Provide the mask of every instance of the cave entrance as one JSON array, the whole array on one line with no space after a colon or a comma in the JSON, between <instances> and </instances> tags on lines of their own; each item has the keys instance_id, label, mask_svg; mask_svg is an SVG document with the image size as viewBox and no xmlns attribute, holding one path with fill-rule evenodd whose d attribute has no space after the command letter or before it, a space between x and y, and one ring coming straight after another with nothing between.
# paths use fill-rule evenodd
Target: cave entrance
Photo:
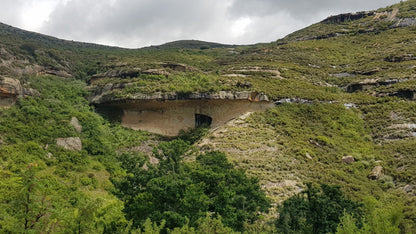
<instances>
[{"instance_id":1,"label":"cave entrance","mask_svg":"<svg viewBox=\"0 0 416 234\"><path fill-rule=\"evenodd\" d=\"M212 118L210 116L199 114L195 114L195 128L197 128L203 126L209 127L212 123Z\"/></svg>"}]
</instances>

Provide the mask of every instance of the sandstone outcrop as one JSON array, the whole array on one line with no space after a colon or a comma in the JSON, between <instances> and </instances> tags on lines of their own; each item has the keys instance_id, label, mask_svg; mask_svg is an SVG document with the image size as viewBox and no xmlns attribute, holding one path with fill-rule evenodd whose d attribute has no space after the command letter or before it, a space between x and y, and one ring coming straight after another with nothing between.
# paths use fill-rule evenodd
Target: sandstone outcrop
<instances>
[{"instance_id":1,"label":"sandstone outcrop","mask_svg":"<svg viewBox=\"0 0 416 234\"><path fill-rule=\"evenodd\" d=\"M347 86L347 91L350 92L361 91L373 89L377 87L383 86L387 86L395 84L400 82L404 80L392 79L387 80L371 79L366 79L356 83L352 83ZM373 71L368 71L371 72L376 70L371 70Z\"/></svg>"},{"instance_id":2,"label":"sandstone outcrop","mask_svg":"<svg viewBox=\"0 0 416 234\"><path fill-rule=\"evenodd\" d=\"M321 22L321 23L332 24L336 24L343 23L347 21L352 21L361 19L366 17L371 16L375 14L376 13L372 12L364 11L366 12L348 13L331 16L322 21Z\"/></svg>"},{"instance_id":3,"label":"sandstone outcrop","mask_svg":"<svg viewBox=\"0 0 416 234\"><path fill-rule=\"evenodd\" d=\"M165 92L143 93L138 92L122 93L127 88L131 87L134 83L109 83L107 84L89 85L90 96L89 101L96 106L98 112L115 121L120 121L123 126L138 130L139 129L166 136L175 136L182 130L186 130L200 126L207 125L214 128L223 125L229 121L248 112L261 111L274 106L274 105L265 94L251 91L229 91L207 92ZM239 85L251 86L251 82L247 82ZM177 70L180 67L175 65Z\"/></svg>"},{"instance_id":4,"label":"sandstone outcrop","mask_svg":"<svg viewBox=\"0 0 416 234\"><path fill-rule=\"evenodd\" d=\"M80 138L78 137L69 137L67 138L57 138L56 142L57 146L63 147L64 149L68 150L77 151L81 151L82 149L82 143Z\"/></svg>"},{"instance_id":5,"label":"sandstone outcrop","mask_svg":"<svg viewBox=\"0 0 416 234\"><path fill-rule=\"evenodd\" d=\"M0 107L7 107L12 105L16 103L17 99L24 96L40 96L39 92L33 89L29 88L30 89L23 88L19 80L0 76Z\"/></svg>"},{"instance_id":6,"label":"sandstone outcrop","mask_svg":"<svg viewBox=\"0 0 416 234\"><path fill-rule=\"evenodd\" d=\"M91 95L89 98L89 101L94 104L99 104L117 102L129 100L156 100L160 101L179 100L247 100L257 102L264 101L268 102L269 98L264 94L255 92L247 91L220 91L215 93L197 92L189 93L167 92L157 92L148 94L144 93L138 93L126 95L126 97L115 97L111 92L118 89L122 89L131 85L127 83L123 84L107 84L103 86L92 86L89 88Z\"/></svg>"},{"instance_id":7,"label":"sandstone outcrop","mask_svg":"<svg viewBox=\"0 0 416 234\"><path fill-rule=\"evenodd\" d=\"M129 67L128 64L119 64L118 66L110 67L107 71L94 75L91 80L94 81L103 78L129 78L137 77L141 74L161 75L166 76L170 76L170 71L175 72L188 72L198 70L191 66L185 64L175 63L152 63L150 64L144 64L143 67ZM142 68L146 66L148 68Z\"/></svg>"},{"instance_id":8,"label":"sandstone outcrop","mask_svg":"<svg viewBox=\"0 0 416 234\"><path fill-rule=\"evenodd\" d=\"M355 160L353 156L347 155L349 156L345 156L340 160L344 163L350 164L354 162L355 162Z\"/></svg>"},{"instance_id":9,"label":"sandstone outcrop","mask_svg":"<svg viewBox=\"0 0 416 234\"><path fill-rule=\"evenodd\" d=\"M70 120L70 125L73 126L77 133L81 133L82 131L82 127L79 122L77 118L76 117L72 117L71 122Z\"/></svg>"},{"instance_id":10,"label":"sandstone outcrop","mask_svg":"<svg viewBox=\"0 0 416 234\"><path fill-rule=\"evenodd\" d=\"M24 92L19 80L9 78L5 77L0 77L0 107L5 107L13 105L17 100L19 97L23 96Z\"/></svg>"},{"instance_id":11,"label":"sandstone outcrop","mask_svg":"<svg viewBox=\"0 0 416 234\"><path fill-rule=\"evenodd\" d=\"M368 176L369 179L375 180L380 178L383 174L382 171L383 173L383 167L381 166L378 166L374 167L370 174Z\"/></svg>"}]
</instances>

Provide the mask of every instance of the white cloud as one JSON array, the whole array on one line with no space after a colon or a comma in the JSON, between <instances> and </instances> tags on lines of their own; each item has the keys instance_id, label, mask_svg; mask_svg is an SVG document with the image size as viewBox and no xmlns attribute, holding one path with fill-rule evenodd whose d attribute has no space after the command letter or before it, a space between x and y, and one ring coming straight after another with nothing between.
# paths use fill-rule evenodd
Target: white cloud
<instances>
[{"instance_id":1,"label":"white cloud","mask_svg":"<svg viewBox=\"0 0 416 234\"><path fill-rule=\"evenodd\" d=\"M231 29L231 33L233 37L240 37L246 33L248 28L252 22L252 20L248 17L241 17L232 23Z\"/></svg>"},{"instance_id":2,"label":"white cloud","mask_svg":"<svg viewBox=\"0 0 416 234\"><path fill-rule=\"evenodd\" d=\"M36 31L40 29L44 23L48 20L49 16L54 9L55 9L59 2L52 0L44 0L40 1L26 1L22 6L22 12L20 16L21 20L21 23L24 28L29 28Z\"/></svg>"}]
</instances>

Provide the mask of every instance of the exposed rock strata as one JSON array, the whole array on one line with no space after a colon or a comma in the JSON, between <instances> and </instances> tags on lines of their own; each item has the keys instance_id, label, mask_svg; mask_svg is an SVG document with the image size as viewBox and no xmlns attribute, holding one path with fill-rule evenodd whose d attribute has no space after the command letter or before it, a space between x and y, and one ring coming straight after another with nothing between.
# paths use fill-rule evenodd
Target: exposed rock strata
<instances>
[{"instance_id":1,"label":"exposed rock strata","mask_svg":"<svg viewBox=\"0 0 416 234\"><path fill-rule=\"evenodd\" d=\"M92 81L94 81L103 78L120 78L137 77L141 74L147 74L158 75L169 76L171 71L184 72L188 72L198 70L191 66L185 64L175 63L154 63L150 64L146 64L144 65L152 67L147 69L140 67L128 67L127 64L121 64L117 67L113 67L104 72L97 74L92 77Z\"/></svg>"},{"instance_id":2,"label":"exposed rock strata","mask_svg":"<svg viewBox=\"0 0 416 234\"><path fill-rule=\"evenodd\" d=\"M82 146L81 139L78 137L69 137L67 138L57 138L56 142L57 146L63 147L64 149L69 150L76 151L80 151L82 150Z\"/></svg>"},{"instance_id":3,"label":"exposed rock strata","mask_svg":"<svg viewBox=\"0 0 416 234\"><path fill-rule=\"evenodd\" d=\"M118 98L102 95L94 96L89 100L96 105L98 111L118 120L123 126L135 129L139 129L163 135L174 136L178 134L181 130L185 130L198 126L202 121L214 128L221 126L231 120L248 112L261 111L274 106L274 103L270 102L267 96L261 93L246 91L235 92L227 91L222 91L215 93L198 93L200 92L182 94L173 92L165 93L157 92L159 93L145 94L140 93L129 95L129 98Z\"/></svg>"},{"instance_id":4,"label":"exposed rock strata","mask_svg":"<svg viewBox=\"0 0 416 234\"><path fill-rule=\"evenodd\" d=\"M16 103L17 99L24 96L38 96L39 92L33 89L28 88L30 89L23 88L19 80L0 76L0 107L7 107L12 105Z\"/></svg>"},{"instance_id":5,"label":"exposed rock strata","mask_svg":"<svg viewBox=\"0 0 416 234\"><path fill-rule=\"evenodd\" d=\"M81 133L82 131L82 127L79 122L77 118L76 117L72 117L71 122L70 120L70 125L73 126L77 133Z\"/></svg>"},{"instance_id":6,"label":"exposed rock strata","mask_svg":"<svg viewBox=\"0 0 416 234\"><path fill-rule=\"evenodd\" d=\"M5 107L13 105L17 100L19 97L23 96L24 92L19 80L4 77L0 77L0 107Z\"/></svg>"},{"instance_id":7,"label":"exposed rock strata","mask_svg":"<svg viewBox=\"0 0 416 234\"><path fill-rule=\"evenodd\" d=\"M381 166L377 166L375 167L374 167L370 174L368 176L369 179L375 180L381 178L381 177L383 174L383 167Z\"/></svg>"},{"instance_id":8,"label":"exposed rock strata","mask_svg":"<svg viewBox=\"0 0 416 234\"><path fill-rule=\"evenodd\" d=\"M375 14L374 12L370 12L366 11L367 12L348 13L331 16L322 21L321 22L321 23L332 24L336 24L343 23L347 21L352 21L361 19L366 17L371 16Z\"/></svg>"},{"instance_id":9,"label":"exposed rock strata","mask_svg":"<svg viewBox=\"0 0 416 234\"><path fill-rule=\"evenodd\" d=\"M341 161L344 163L349 164L353 163L354 161L355 163L355 160L353 156L349 155L348 156L344 156Z\"/></svg>"},{"instance_id":10,"label":"exposed rock strata","mask_svg":"<svg viewBox=\"0 0 416 234\"><path fill-rule=\"evenodd\" d=\"M104 86L94 86L90 87L90 91L91 95L89 101L94 104L99 104L117 102L122 102L128 100L156 100L160 101L179 100L238 100L261 101L269 101L268 97L264 94L255 92L247 91L220 91L215 93L197 92L189 93L167 92L157 92L148 94L142 93L129 94L124 97L116 97L111 94L112 91L118 89L122 89L129 86L131 84L108 84Z\"/></svg>"}]
</instances>

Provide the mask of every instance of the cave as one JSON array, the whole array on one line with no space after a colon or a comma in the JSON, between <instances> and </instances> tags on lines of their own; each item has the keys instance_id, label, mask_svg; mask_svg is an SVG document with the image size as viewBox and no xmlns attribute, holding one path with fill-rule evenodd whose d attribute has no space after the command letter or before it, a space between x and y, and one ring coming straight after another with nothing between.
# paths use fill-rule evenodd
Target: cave
<instances>
[{"instance_id":1,"label":"cave","mask_svg":"<svg viewBox=\"0 0 416 234\"><path fill-rule=\"evenodd\" d=\"M214 128L224 125L231 120L235 118L250 112L262 111L274 107L274 103L265 101L233 100L179 100L169 101L147 100L132 100L128 101L108 104L97 104L96 107L99 112L114 122L121 122L122 126L138 130L148 131L152 133L159 134L165 136L177 136L181 130L186 130L203 126Z\"/></svg>"},{"instance_id":2,"label":"cave","mask_svg":"<svg viewBox=\"0 0 416 234\"><path fill-rule=\"evenodd\" d=\"M195 128L197 128L203 126L207 127L211 126L212 122L212 118L209 116L201 114L195 114Z\"/></svg>"}]
</instances>

